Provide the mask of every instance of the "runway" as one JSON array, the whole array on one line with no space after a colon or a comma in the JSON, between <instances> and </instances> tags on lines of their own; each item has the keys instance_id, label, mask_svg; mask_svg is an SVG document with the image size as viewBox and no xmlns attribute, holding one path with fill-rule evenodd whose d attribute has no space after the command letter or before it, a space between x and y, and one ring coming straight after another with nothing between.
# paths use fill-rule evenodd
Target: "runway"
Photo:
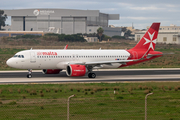
<instances>
[{"instance_id":1,"label":"runway","mask_svg":"<svg viewBox=\"0 0 180 120\"><path fill-rule=\"evenodd\" d=\"M30 78L26 78L27 72L28 71L0 71L0 84L17 83L67 83L74 82L72 83L87 82L132 82L136 82L155 81L180 81L180 69L174 68L176 69L122 69L102 70L97 70L93 71L97 76L95 79L89 78L86 75L82 77L68 77L65 72L66 71L63 71L59 74L41 74L43 73L39 70L37 70L33 71L32 76L34 77Z\"/></svg>"}]
</instances>

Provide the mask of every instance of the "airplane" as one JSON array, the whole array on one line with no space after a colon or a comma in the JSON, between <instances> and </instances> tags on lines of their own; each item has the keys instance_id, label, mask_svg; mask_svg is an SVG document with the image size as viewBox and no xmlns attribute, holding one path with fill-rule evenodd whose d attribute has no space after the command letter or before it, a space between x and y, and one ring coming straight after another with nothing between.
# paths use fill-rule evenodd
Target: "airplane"
<instances>
[{"instance_id":1,"label":"airplane","mask_svg":"<svg viewBox=\"0 0 180 120\"><path fill-rule=\"evenodd\" d=\"M68 76L85 76L86 72L87 73L89 78L95 78L96 74L92 72L95 69L110 69L119 68L132 65L150 60L159 57L163 55L163 53L158 51L154 51L158 34L160 23L153 23L151 26L134 48L127 50L104 50L100 49L86 50L82 49L78 50L72 49L67 49L67 45L63 50L57 49L48 49L44 50L38 49L24 50L17 53L6 61L6 64L11 67L21 69L27 69L28 71L27 78L31 78L32 76L32 69L40 69L42 70L44 74L59 74L62 70L66 70L67 77Z\"/></svg>"}]
</instances>

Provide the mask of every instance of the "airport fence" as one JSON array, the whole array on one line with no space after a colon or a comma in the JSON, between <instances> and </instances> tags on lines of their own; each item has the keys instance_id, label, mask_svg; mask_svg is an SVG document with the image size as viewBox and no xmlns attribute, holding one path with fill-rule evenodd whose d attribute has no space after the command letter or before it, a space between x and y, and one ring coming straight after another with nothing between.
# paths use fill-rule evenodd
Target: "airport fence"
<instances>
[{"instance_id":1,"label":"airport fence","mask_svg":"<svg viewBox=\"0 0 180 120\"><path fill-rule=\"evenodd\" d=\"M145 101L144 97L138 96L135 99L133 94L128 98L126 94L122 95L114 95L110 96L109 94L104 92L103 98L95 95L97 98L91 97L93 95L85 96L76 96L70 99L69 104L69 119L72 120L140 120L145 119ZM38 120L42 119L51 120L57 120L55 119L66 120L68 117L68 99L57 98L53 98L47 97L46 99L42 99L43 93L39 97L28 99L24 95L16 96L17 98L22 97L22 99L15 100L5 99L2 98L6 97L1 95L0 110L0 120L11 120L9 119L17 120ZM151 95L147 100L147 120L178 120L180 117L180 105L179 107L180 99L179 95L175 97L167 96L162 96L158 98L156 96L158 95ZM90 92L87 94L91 94Z\"/></svg>"},{"instance_id":2,"label":"airport fence","mask_svg":"<svg viewBox=\"0 0 180 120\"><path fill-rule=\"evenodd\" d=\"M97 83L57 84L18 84L0 85L0 120L57 120L67 120L69 115L69 120L140 120L145 119L145 96L148 94L153 92L154 94L147 97L147 120L178 120L180 117L180 82L147 82L145 83ZM71 95L75 94L75 96Z\"/></svg>"}]
</instances>

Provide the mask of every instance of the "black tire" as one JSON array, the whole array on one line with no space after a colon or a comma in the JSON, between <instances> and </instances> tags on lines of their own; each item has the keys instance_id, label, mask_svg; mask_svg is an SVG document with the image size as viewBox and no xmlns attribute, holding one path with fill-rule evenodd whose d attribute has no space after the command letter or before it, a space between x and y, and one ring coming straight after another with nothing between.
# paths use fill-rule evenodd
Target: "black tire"
<instances>
[{"instance_id":1,"label":"black tire","mask_svg":"<svg viewBox=\"0 0 180 120\"><path fill-rule=\"evenodd\" d=\"M28 73L27 78L31 78L32 76L33 75L29 74Z\"/></svg>"},{"instance_id":2,"label":"black tire","mask_svg":"<svg viewBox=\"0 0 180 120\"><path fill-rule=\"evenodd\" d=\"M95 73L91 73L91 78L96 78L96 74Z\"/></svg>"},{"instance_id":3,"label":"black tire","mask_svg":"<svg viewBox=\"0 0 180 120\"><path fill-rule=\"evenodd\" d=\"M96 78L96 74L94 73L89 73L88 76L90 78Z\"/></svg>"},{"instance_id":4,"label":"black tire","mask_svg":"<svg viewBox=\"0 0 180 120\"><path fill-rule=\"evenodd\" d=\"M90 78L92 78L92 73L89 73L88 76Z\"/></svg>"}]
</instances>

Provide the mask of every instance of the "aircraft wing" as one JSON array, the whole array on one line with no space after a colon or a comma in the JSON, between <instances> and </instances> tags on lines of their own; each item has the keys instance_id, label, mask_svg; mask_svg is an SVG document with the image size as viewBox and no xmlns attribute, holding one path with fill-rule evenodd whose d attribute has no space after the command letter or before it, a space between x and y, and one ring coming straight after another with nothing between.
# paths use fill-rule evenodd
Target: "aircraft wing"
<instances>
[{"instance_id":1,"label":"aircraft wing","mask_svg":"<svg viewBox=\"0 0 180 120\"><path fill-rule=\"evenodd\" d=\"M71 64L76 64L89 66L93 66L105 64L111 65L113 63L117 63L124 64L128 62L134 61L136 60L116 60L114 61L104 61L90 62L80 62L68 63Z\"/></svg>"},{"instance_id":2,"label":"aircraft wing","mask_svg":"<svg viewBox=\"0 0 180 120\"><path fill-rule=\"evenodd\" d=\"M128 62L135 61L133 60L117 60L113 61L105 61L91 62L86 62L85 65L97 65L106 64L117 63L124 64Z\"/></svg>"},{"instance_id":3,"label":"aircraft wing","mask_svg":"<svg viewBox=\"0 0 180 120\"><path fill-rule=\"evenodd\" d=\"M162 55L164 54L148 54L150 50L149 48L144 55L139 59L125 60L120 60L108 61L104 61L90 62L77 62L73 63L75 62L71 63L71 62L68 64L76 64L90 66L94 67L97 66L105 64L108 65L112 65L113 63L126 64L127 62L138 61L146 59L143 57L149 58L155 56Z\"/></svg>"}]
</instances>

